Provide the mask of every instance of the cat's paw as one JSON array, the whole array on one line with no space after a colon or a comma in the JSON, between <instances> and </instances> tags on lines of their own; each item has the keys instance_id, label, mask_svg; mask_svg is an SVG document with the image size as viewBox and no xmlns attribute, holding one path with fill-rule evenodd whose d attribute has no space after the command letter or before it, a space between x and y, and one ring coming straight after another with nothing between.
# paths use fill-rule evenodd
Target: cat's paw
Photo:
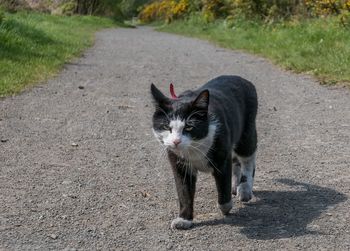
<instances>
[{"instance_id":1,"label":"cat's paw","mask_svg":"<svg viewBox=\"0 0 350 251\"><path fill-rule=\"evenodd\" d=\"M179 217L175 219L174 219L171 224L171 228L174 229L181 229L183 230L191 228L193 224L191 220L187 220L183 218Z\"/></svg>"},{"instance_id":2,"label":"cat's paw","mask_svg":"<svg viewBox=\"0 0 350 251\"><path fill-rule=\"evenodd\" d=\"M241 183L237 188L237 191L238 199L243 202L247 202L252 199L252 189L246 181L245 183Z\"/></svg>"},{"instance_id":3,"label":"cat's paw","mask_svg":"<svg viewBox=\"0 0 350 251\"><path fill-rule=\"evenodd\" d=\"M229 213L233 206L233 203L231 199L230 201L224 204L218 204L218 206L221 211L223 215L227 215Z\"/></svg>"}]
</instances>

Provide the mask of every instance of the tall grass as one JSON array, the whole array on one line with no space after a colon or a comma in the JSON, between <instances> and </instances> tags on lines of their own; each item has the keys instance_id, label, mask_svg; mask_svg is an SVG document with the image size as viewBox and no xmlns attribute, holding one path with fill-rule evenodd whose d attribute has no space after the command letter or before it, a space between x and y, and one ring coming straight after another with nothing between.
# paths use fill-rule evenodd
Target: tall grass
<instances>
[{"instance_id":1,"label":"tall grass","mask_svg":"<svg viewBox=\"0 0 350 251\"><path fill-rule=\"evenodd\" d=\"M94 33L97 29L115 26L110 19L87 16L76 16L66 17L35 13L20 12L15 14L5 14L5 16L0 24L0 96L11 95L17 93L25 87L39 81L43 81L57 72L60 67L71 58L80 54L84 48L89 46L93 43Z\"/></svg>"},{"instance_id":2,"label":"tall grass","mask_svg":"<svg viewBox=\"0 0 350 251\"><path fill-rule=\"evenodd\" d=\"M258 21L234 20L230 22L219 20L212 23L207 23L200 17L196 16L192 16L185 20L179 20L167 25L162 26L158 28L159 30L181 34L205 39L216 43L224 47L235 49L241 49L264 56L273 60L274 62L294 71L310 73L319 78L321 82L330 84L338 82L350 82L350 30L340 26L339 21L333 18L283 22L279 24L266 25Z\"/></svg>"}]
</instances>

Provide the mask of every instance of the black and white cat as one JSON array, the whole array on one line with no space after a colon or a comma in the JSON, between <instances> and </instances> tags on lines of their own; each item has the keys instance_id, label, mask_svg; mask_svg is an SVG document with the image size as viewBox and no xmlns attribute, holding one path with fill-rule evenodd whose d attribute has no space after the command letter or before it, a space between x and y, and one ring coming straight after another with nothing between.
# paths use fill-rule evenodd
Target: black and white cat
<instances>
[{"instance_id":1,"label":"black and white cat","mask_svg":"<svg viewBox=\"0 0 350 251\"><path fill-rule=\"evenodd\" d=\"M151 91L154 100L155 110L153 117L153 130L156 137L166 148L175 179L180 208L179 217L172 221L171 228L186 229L192 226L196 178L198 171L211 173L215 179L218 195L218 206L224 215L228 214L233 205L230 193L237 194L240 201L249 201L252 197L252 190L255 171L255 154L257 146L257 137L255 121L257 112L257 96L254 84L238 76L221 76L214 79L195 91L187 91L176 97L171 86L172 98L168 98L152 84Z\"/></svg>"}]
</instances>

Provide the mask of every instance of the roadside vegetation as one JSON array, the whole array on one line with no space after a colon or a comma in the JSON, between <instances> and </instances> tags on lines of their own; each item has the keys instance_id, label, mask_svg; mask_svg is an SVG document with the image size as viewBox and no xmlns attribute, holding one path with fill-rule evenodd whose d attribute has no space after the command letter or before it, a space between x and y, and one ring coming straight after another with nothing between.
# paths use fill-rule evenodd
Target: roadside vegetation
<instances>
[{"instance_id":1,"label":"roadside vegetation","mask_svg":"<svg viewBox=\"0 0 350 251\"><path fill-rule=\"evenodd\" d=\"M264 56L288 69L313 74L323 83L332 84L339 82L350 84L350 0L185 0L0 0L0 97L17 93L27 86L47 79L55 74L65 62L78 55L93 43L94 32L98 29L122 25L123 21L138 18L140 22L145 24L156 23L159 30L207 39L224 47L244 50Z\"/></svg>"},{"instance_id":2,"label":"roadside vegetation","mask_svg":"<svg viewBox=\"0 0 350 251\"><path fill-rule=\"evenodd\" d=\"M148 23L162 21L164 25L159 25L158 30L206 39L227 48L240 49L267 57L276 63L297 72L306 72L314 75L323 83L328 84L341 83L350 84L350 0L306 0L302 1L292 0L273 1L263 0L198 0L194 1L182 0L176 1L162 0L152 2L144 7L139 15L141 22Z\"/></svg>"},{"instance_id":3,"label":"roadside vegetation","mask_svg":"<svg viewBox=\"0 0 350 251\"><path fill-rule=\"evenodd\" d=\"M114 22L109 19L90 16L56 16L44 14L25 12L20 12L13 14L1 12L0 17L0 96L15 94L27 86L37 82L42 81L54 75L63 64L73 57L79 55L83 49L91 45L93 41L95 31L99 29L114 26Z\"/></svg>"},{"instance_id":4,"label":"roadside vegetation","mask_svg":"<svg viewBox=\"0 0 350 251\"><path fill-rule=\"evenodd\" d=\"M64 63L81 54L84 49L92 45L95 31L105 28L123 25L122 21L137 15L139 7L149 1L145 0L0 0L0 97L16 94L26 87L47 79L57 73Z\"/></svg>"}]
</instances>

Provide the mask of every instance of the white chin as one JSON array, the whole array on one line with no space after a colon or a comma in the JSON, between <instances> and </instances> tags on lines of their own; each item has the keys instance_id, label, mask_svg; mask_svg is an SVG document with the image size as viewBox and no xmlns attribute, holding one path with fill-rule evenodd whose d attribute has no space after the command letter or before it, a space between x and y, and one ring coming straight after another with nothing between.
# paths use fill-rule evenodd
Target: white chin
<instances>
[{"instance_id":1,"label":"white chin","mask_svg":"<svg viewBox=\"0 0 350 251\"><path fill-rule=\"evenodd\" d=\"M182 157L183 153L183 152L181 148L168 147L169 150L178 155L181 155Z\"/></svg>"}]
</instances>

